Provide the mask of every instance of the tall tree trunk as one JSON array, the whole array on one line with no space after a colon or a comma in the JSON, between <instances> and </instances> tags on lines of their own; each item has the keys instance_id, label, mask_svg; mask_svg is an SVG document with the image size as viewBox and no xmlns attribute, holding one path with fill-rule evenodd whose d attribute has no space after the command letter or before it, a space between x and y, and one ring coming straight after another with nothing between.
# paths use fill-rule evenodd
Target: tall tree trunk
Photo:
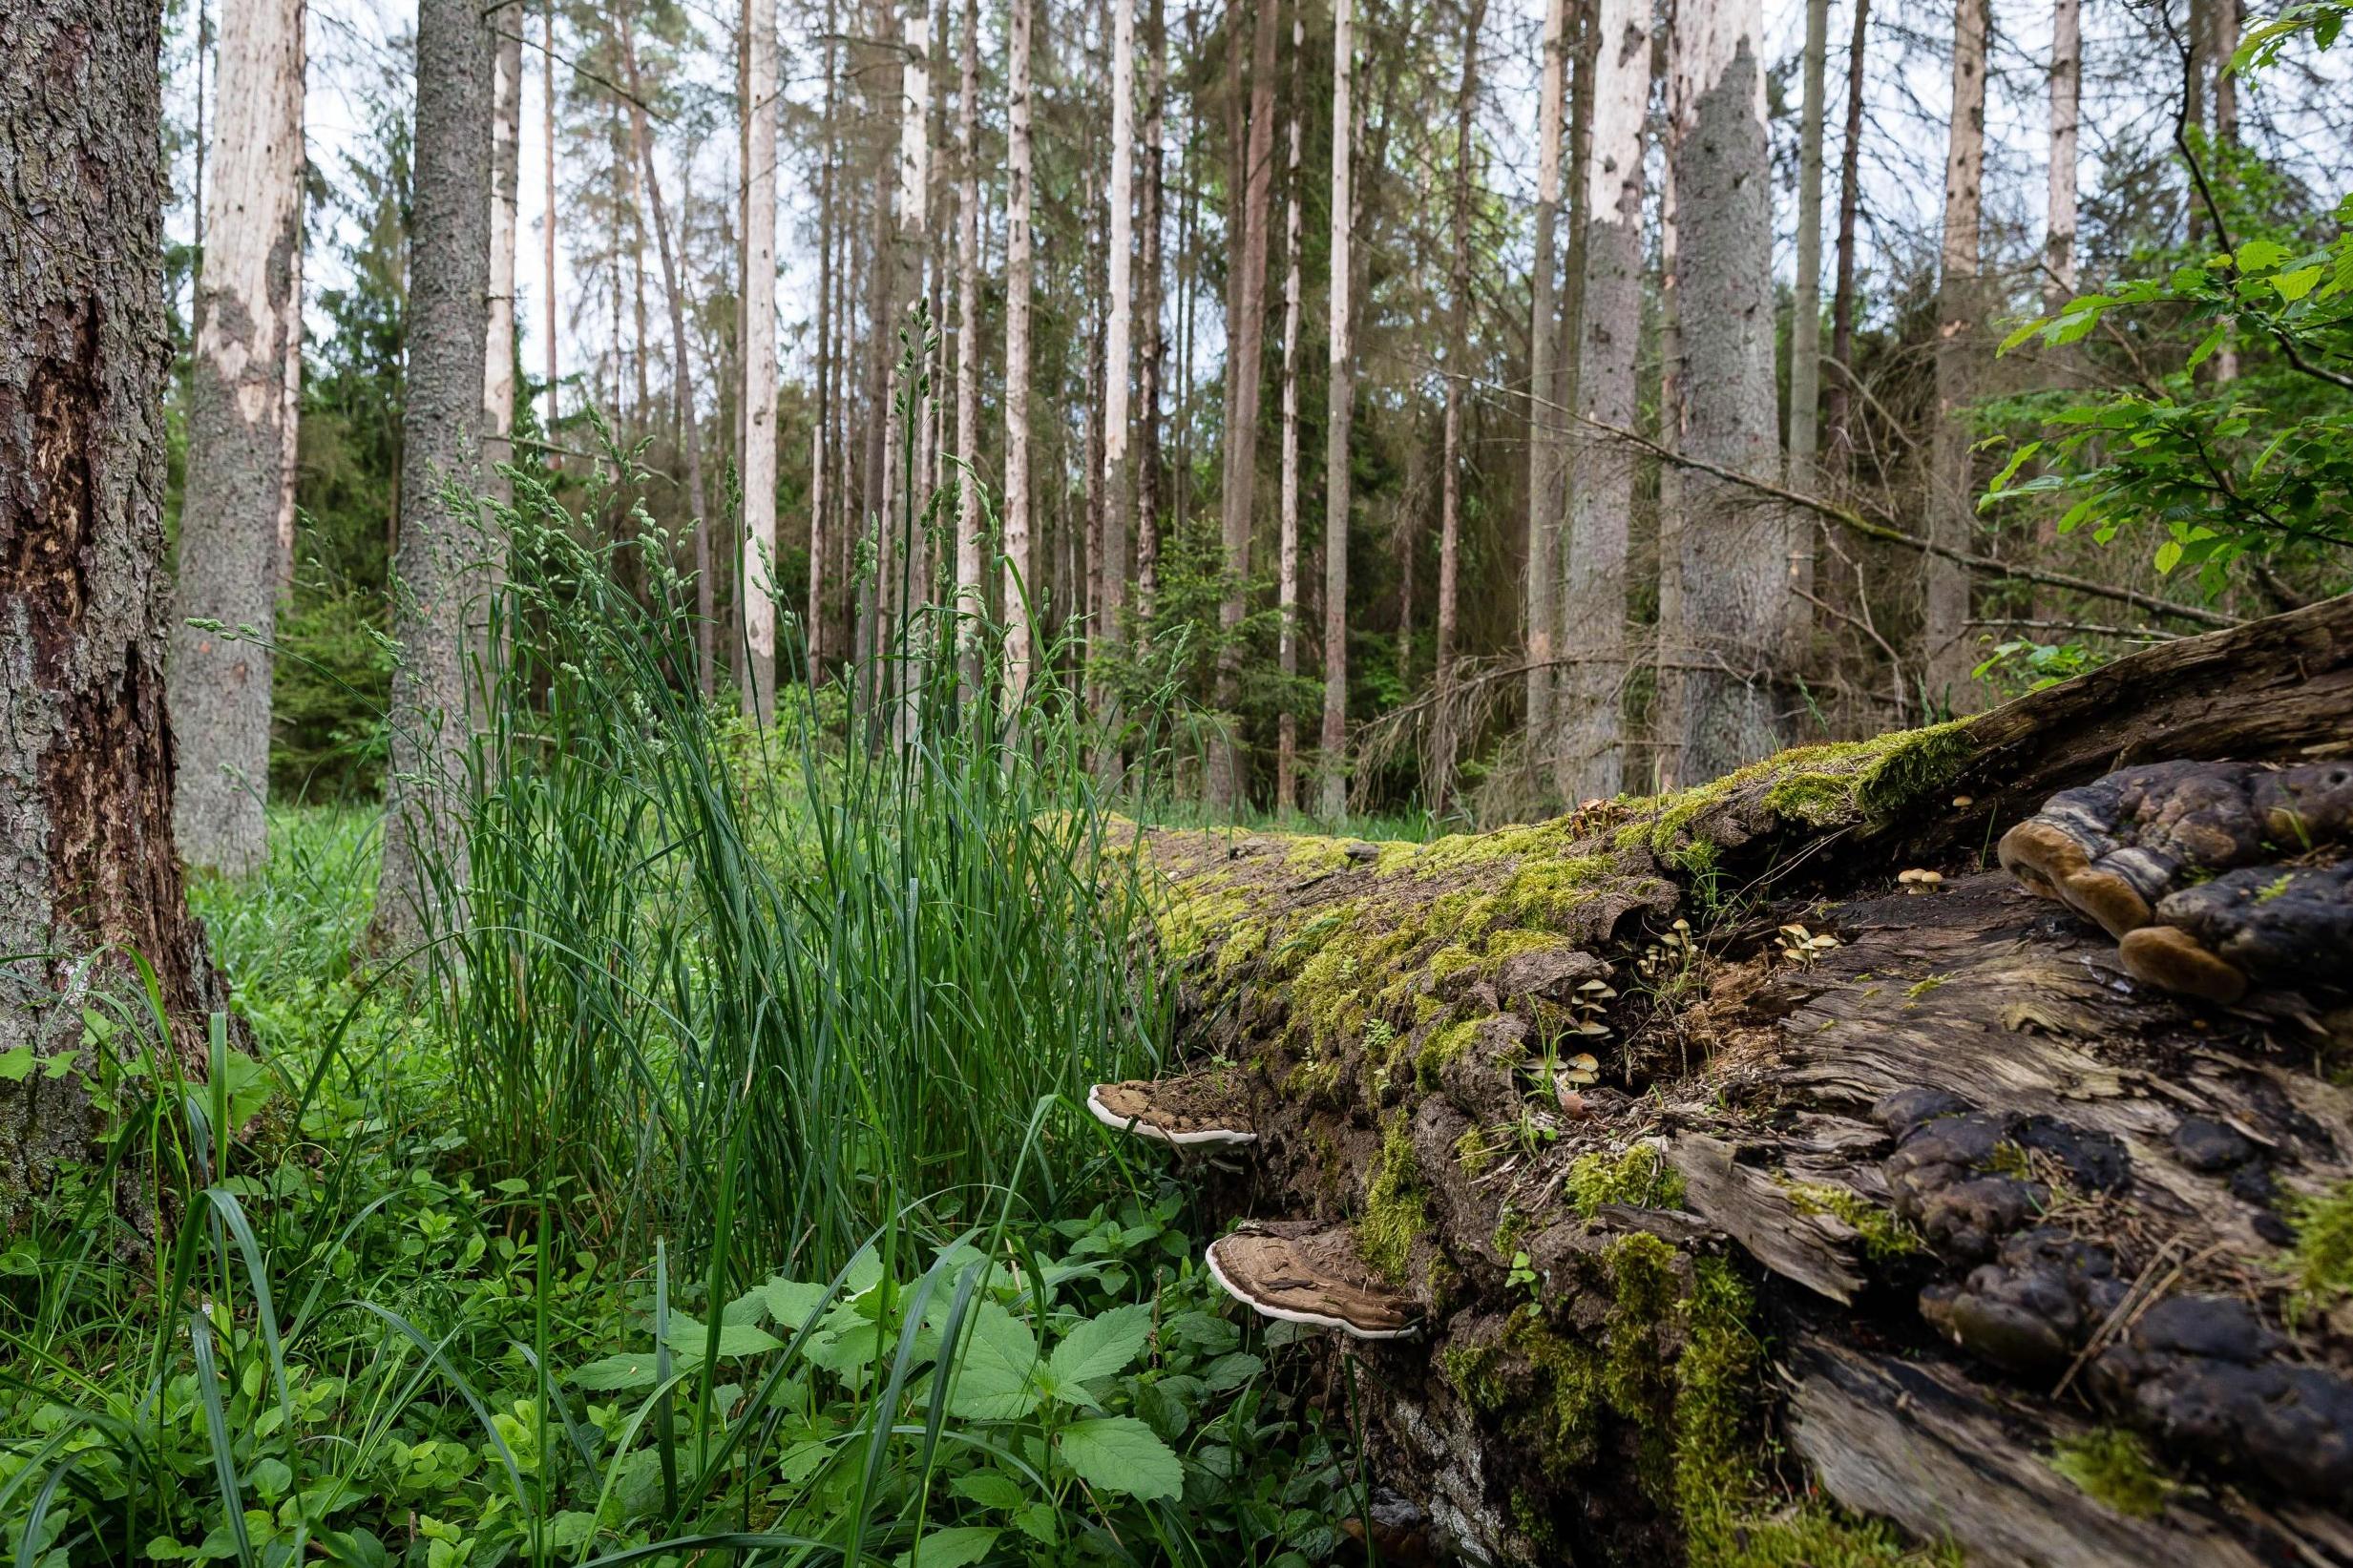
<instances>
[{"instance_id":1,"label":"tall tree trunk","mask_svg":"<svg viewBox=\"0 0 2353 1568\"><path fill-rule=\"evenodd\" d=\"M1004 700L1009 710L1018 709L1027 693L1034 655L1028 595L1032 562L1030 474L1030 413L1032 254L1032 35L1035 0L1011 0L1008 49L1008 205L1005 402L1004 597Z\"/></svg>"},{"instance_id":2,"label":"tall tree trunk","mask_svg":"<svg viewBox=\"0 0 2353 1568\"><path fill-rule=\"evenodd\" d=\"M622 10L620 22L620 39L631 103L631 125L635 155L650 207L667 303L673 359L673 410L687 470L689 503L695 534L699 679L704 695L709 696L715 684L711 644L712 594L707 506L685 310L685 298L660 182L629 10Z\"/></svg>"},{"instance_id":3,"label":"tall tree trunk","mask_svg":"<svg viewBox=\"0 0 2353 1568\"><path fill-rule=\"evenodd\" d=\"M1863 130L1866 78L1864 70L1871 0L1855 0L1847 69L1845 111L1840 156L1840 186L1835 247L1835 272L1831 362L1833 369L1827 398L1829 450L1842 471L1851 468L1854 456L1852 425L1857 224L1859 203L1859 151Z\"/></svg>"},{"instance_id":4,"label":"tall tree trunk","mask_svg":"<svg viewBox=\"0 0 2353 1568\"><path fill-rule=\"evenodd\" d=\"M1106 306L1103 374L1103 500L1101 553L1095 565L1099 589L1094 609L1094 629L1103 654L1115 658L1123 640L1128 574L1127 530L1133 507L1134 476L1130 459L1134 223L1133 203L1135 63L1135 0L1111 0L1114 10ZM1115 728L1119 717L1107 681L1093 683L1098 718ZM1120 754L1115 741L1104 749L1099 769L1108 780L1118 773Z\"/></svg>"},{"instance_id":5,"label":"tall tree trunk","mask_svg":"<svg viewBox=\"0 0 2353 1568\"><path fill-rule=\"evenodd\" d=\"M743 188L741 228L743 281L741 322L743 383L739 445L743 492L741 559L737 580L742 629L743 709L765 723L773 719L775 700L775 608L771 573L775 543L777 354L775 333L776 112L777 77L774 0L746 0L743 11Z\"/></svg>"},{"instance_id":6,"label":"tall tree trunk","mask_svg":"<svg viewBox=\"0 0 2353 1568\"><path fill-rule=\"evenodd\" d=\"M163 402L171 357L162 292L160 8L149 0L12 0L0 31L0 188L10 192L11 216L0 223L0 817L10 847L0 860L0 1057L28 1047L44 1058L80 1050L83 998L93 985L137 987L130 953L152 965L186 1071L204 1073L204 1012L220 1000L199 925L188 915L172 828L174 747L164 679L170 590L162 570L166 462ZM0 1229L58 1161L87 1159L102 1126L77 1077L30 1073L0 1098ZM277 361L271 358L247 391L274 411ZM265 592L275 574L265 556L254 564Z\"/></svg>"},{"instance_id":7,"label":"tall tree trunk","mask_svg":"<svg viewBox=\"0 0 2353 1568\"><path fill-rule=\"evenodd\" d=\"M819 275L816 307L816 362L813 367L815 403L810 453L809 587L804 632L807 673L813 688L821 679L828 648L826 607L830 584L830 490L840 482L830 470L833 383L831 366L839 351L840 325L833 309L834 261L837 76L835 63L838 6L828 0L820 57L825 85L819 131L821 161L818 231Z\"/></svg>"},{"instance_id":8,"label":"tall tree trunk","mask_svg":"<svg viewBox=\"0 0 2353 1568\"><path fill-rule=\"evenodd\" d=\"M1821 333L1819 289L1825 121L1828 0L1807 0L1803 68L1796 282L1791 322L1786 462L1791 489L1810 494L1817 491L1816 464L1818 447ZM1793 661L1803 658L1810 640L1816 565L1814 520L1793 511L1789 519L1790 533L1787 647Z\"/></svg>"},{"instance_id":9,"label":"tall tree trunk","mask_svg":"<svg viewBox=\"0 0 2353 1568\"><path fill-rule=\"evenodd\" d=\"M926 423L921 386L924 375L923 344L912 329L923 298L923 270L928 240L930 179L930 18L927 9L904 17L900 94L900 137L895 272L890 336L894 345L902 327L908 329L913 355L902 384L895 351L892 361L894 392L904 394L906 429L890 433L893 480L903 492L896 515L885 517L885 533L896 542L895 574L887 587L899 617L898 633L910 642L892 662L895 681L893 728L903 739L909 730L921 674L913 656L918 608L928 600L928 556L921 521L926 470L922 430ZM904 466L912 455L912 472Z\"/></svg>"},{"instance_id":10,"label":"tall tree trunk","mask_svg":"<svg viewBox=\"0 0 2353 1568\"><path fill-rule=\"evenodd\" d=\"M298 189L296 204L296 242L288 259L290 293L294 307L294 326L287 335L282 384L282 480L279 492L275 533L277 547L277 584L281 595L290 595L294 584L296 562L296 489L299 472L299 429L304 351L303 299L304 198Z\"/></svg>"},{"instance_id":11,"label":"tall tree trunk","mask_svg":"<svg viewBox=\"0 0 2353 1568\"><path fill-rule=\"evenodd\" d=\"M554 45L556 0L546 0L542 20L542 57L543 74L542 133L544 166L543 266L543 303L546 408L541 437L553 447L558 445L557 429L559 416L557 282L557 172L556 104L557 94L557 59ZM550 468L561 469L561 451L552 450L548 453Z\"/></svg>"},{"instance_id":12,"label":"tall tree trunk","mask_svg":"<svg viewBox=\"0 0 2353 1568\"><path fill-rule=\"evenodd\" d=\"M1628 429L1637 417L1635 378L1641 312L1644 124L1652 73L1649 6L1641 0L1596 0L1593 18L1591 147L1586 183L1578 408L1585 421ZM1622 687L1633 467L1631 454L1592 432L1590 423L1580 431L1581 460L1571 501L1564 607L1565 670L1561 685L1557 791L1566 803L1617 796L1623 787Z\"/></svg>"},{"instance_id":13,"label":"tall tree trunk","mask_svg":"<svg viewBox=\"0 0 2353 1568\"><path fill-rule=\"evenodd\" d=\"M220 43L220 101L210 162L214 235L197 287L195 353L189 388L189 440L168 693L179 754L173 823L181 852L194 864L242 874L265 860L273 635L282 559L278 530L288 480L287 364L300 353L299 252L303 151L303 0L257 0L225 10Z\"/></svg>"},{"instance_id":14,"label":"tall tree trunk","mask_svg":"<svg viewBox=\"0 0 2353 1568\"><path fill-rule=\"evenodd\" d=\"M1427 788L1432 809L1441 814L1450 809L1458 747L1454 689L1460 598L1461 417L1467 363L1470 295L1470 203L1478 94L1478 51L1486 0L1471 0L1464 18L1461 65L1456 108L1456 154L1450 219L1451 253L1441 445L1440 512L1431 775Z\"/></svg>"},{"instance_id":15,"label":"tall tree trunk","mask_svg":"<svg viewBox=\"0 0 2353 1568\"><path fill-rule=\"evenodd\" d=\"M1548 0L1543 31L1529 345L1528 452L1526 547L1523 615L1526 670L1524 729L1530 760L1547 755L1555 742L1553 637L1558 616L1557 594L1564 460L1561 443L1563 411L1551 406L1556 386L1557 231L1561 189L1567 38L1567 0Z\"/></svg>"},{"instance_id":16,"label":"tall tree trunk","mask_svg":"<svg viewBox=\"0 0 2353 1568\"><path fill-rule=\"evenodd\" d=\"M1688 0L1678 10L1670 54L1670 151L1677 207L1677 305L1684 362L1682 450L1694 459L1767 480L1780 470L1774 373L1775 331L1760 0ZM1729 481L1694 471L1682 475L1680 530L1682 638L1691 665L1681 681L1682 763L1691 778L1711 778L1776 750L1780 740L1772 683L1785 618L1787 516Z\"/></svg>"},{"instance_id":17,"label":"tall tree trunk","mask_svg":"<svg viewBox=\"0 0 2353 1568\"><path fill-rule=\"evenodd\" d=\"M2054 0L2052 51L2048 82L2049 144L2044 296L2045 311L2056 312L2071 299L2077 287L2078 153L2080 121L2081 58L2080 0Z\"/></svg>"},{"instance_id":18,"label":"tall tree trunk","mask_svg":"<svg viewBox=\"0 0 2353 1568\"><path fill-rule=\"evenodd\" d=\"M1241 160L1229 174L1228 191L1238 193L1240 213L1229 216L1229 236L1239 236L1229 261L1225 429L1221 500L1221 533L1228 586L1220 606L1221 645L1215 700L1220 715L1208 764L1210 803L1229 810L1243 798L1237 715L1241 656L1239 631L1246 610L1243 586L1249 575L1253 528L1271 196L1279 0L1255 0L1246 128L1242 123L1238 94L1230 118L1240 135L1229 137L1229 151ZM1237 54L1229 53L1229 90L1234 91L1239 74ZM1238 52L1242 36L1236 28L1229 48Z\"/></svg>"},{"instance_id":19,"label":"tall tree trunk","mask_svg":"<svg viewBox=\"0 0 2353 1568\"><path fill-rule=\"evenodd\" d=\"M1948 133L1935 369L1936 413L1931 436L1928 507L1929 537L1949 550L1966 550L1974 520L1970 477L1972 442L1966 421L1980 312L1979 258L1985 88L1986 0L1958 0L1955 6L1951 115ZM1932 555L1923 559L1924 604L1922 659L1930 699L1962 709L1972 705L1967 621L1970 597L1966 571L1958 562Z\"/></svg>"},{"instance_id":20,"label":"tall tree trunk","mask_svg":"<svg viewBox=\"0 0 2353 1568\"><path fill-rule=\"evenodd\" d=\"M490 13L494 38L489 279L484 345L483 409L483 492L501 505L513 502L513 484L502 470L514 460L513 435L515 395L515 303L518 240L519 166L523 30L527 19L523 0L509 0ZM504 537L485 539L485 578L468 612L467 656L479 673L489 670L492 594L505 575Z\"/></svg>"},{"instance_id":21,"label":"tall tree trunk","mask_svg":"<svg viewBox=\"0 0 2353 1568\"><path fill-rule=\"evenodd\" d=\"M382 868L369 937L377 951L403 954L427 933L428 902L466 882L464 841L455 817L457 793L465 787L466 700L459 657L467 598L480 589L476 514L445 505L445 487L470 493L479 488L482 449L485 315L489 277L493 42L485 11L473 0L421 0L417 31L417 71L404 444L393 629L401 652L392 675L389 726L391 742Z\"/></svg>"},{"instance_id":22,"label":"tall tree trunk","mask_svg":"<svg viewBox=\"0 0 2353 1568\"><path fill-rule=\"evenodd\" d=\"M2210 157L2217 188L2227 187L2233 178L2229 157L2238 138L2237 80L2230 66L2240 40L2239 0L2208 0L2216 75L2213 90L2214 126ZM2219 348L2210 361L2216 384L2227 384L2238 378L2236 332L2227 332Z\"/></svg>"},{"instance_id":23,"label":"tall tree trunk","mask_svg":"<svg viewBox=\"0 0 2353 1568\"><path fill-rule=\"evenodd\" d=\"M985 617L986 602L977 476L981 346L978 299L980 287L980 190L977 125L979 83L979 0L964 0L959 46L957 288L956 451L976 470L959 476L956 545L956 577L960 634Z\"/></svg>"},{"instance_id":24,"label":"tall tree trunk","mask_svg":"<svg viewBox=\"0 0 2353 1568\"><path fill-rule=\"evenodd\" d=\"M1291 692L1298 670L1300 444L1298 381L1298 354L1302 306L1302 119L1304 111L1299 85L1304 51L1304 12L1294 10L1292 34L1292 106L1288 128L1284 308L1281 382L1280 505L1278 546L1278 669L1283 696L1278 717L1274 809L1279 816L1288 816L1297 808L1298 721Z\"/></svg>"},{"instance_id":25,"label":"tall tree trunk","mask_svg":"<svg viewBox=\"0 0 2353 1568\"><path fill-rule=\"evenodd\" d=\"M1145 40L1147 53L1139 245L1138 315L1140 319L1136 508L1136 619L1140 636L1148 637L1157 584L1163 485L1161 407L1167 344L1162 323L1164 299L1162 233L1165 204L1164 139L1166 92L1166 41L1164 0L1150 0Z\"/></svg>"},{"instance_id":26,"label":"tall tree trunk","mask_svg":"<svg viewBox=\"0 0 2353 1568\"><path fill-rule=\"evenodd\" d=\"M1353 0L1334 0L1331 207L1330 357L1326 452L1326 517L1324 613L1324 690L1319 760L1319 810L1325 821L1336 822L1344 815L1347 802L1347 623L1351 477L1350 453L1354 387L1352 289L1354 107Z\"/></svg>"},{"instance_id":27,"label":"tall tree trunk","mask_svg":"<svg viewBox=\"0 0 2353 1568\"><path fill-rule=\"evenodd\" d=\"M1656 572L1658 605L1653 639L1654 695L1650 716L1653 792L1665 793L1686 775L1682 754L1688 635L1683 591L1682 542L1684 512L1683 469L1670 460L1658 466ZM1666 453L1680 453L1684 439L1687 366L1684 354L1678 281L1680 247L1674 163L1670 156L1662 159L1660 207L1660 359L1658 441ZM1654 43L1654 70L1671 70L1672 18L1664 39Z\"/></svg>"}]
</instances>

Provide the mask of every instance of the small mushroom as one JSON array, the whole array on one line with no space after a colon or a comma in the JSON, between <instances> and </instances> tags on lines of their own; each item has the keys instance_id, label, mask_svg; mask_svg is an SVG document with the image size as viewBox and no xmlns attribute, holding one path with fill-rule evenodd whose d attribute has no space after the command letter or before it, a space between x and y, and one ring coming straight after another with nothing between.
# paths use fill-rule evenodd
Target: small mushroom
<instances>
[{"instance_id":1,"label":"small mushroom","mask_svg":"<svg viewBox=\"0 0 2353 1568\"><path fill-rule=\"evenodd\" d=\"M1956 809L1966 809L1975 804L1972 796L1965 794L1955 795L1952 801L1952 806Z\"/></svg>"},{"instance_id":2,"label":"small mushroom","mask_svg":"<svg viewBox=\"0 0 2353 1568\"><path fill-rule=\"evenodd\" d=\"M1932 894L1940 889L1944 880L1940 872L1923 868L1908 868L1899 873L1898 881L1909 894Z\"/></svg>"},{"instance_id":3,"label":"small mushroom","mask_svg":"<svg viewBox=\"0 0 2353 1568\"><path fill-rule=\"evenodd\" d=\"M1397 1339L1415 1333L1418 1320L1412 1301L1383 1284L1361 1261L1347 1227L1310 1222L1248 1223L1211 1244L1205 1255L1209 1274L1223 1289L1266 1318L1334 1329L1357 1339Z\"/></svg>"},{"instance_id":4,"label":"small mushroom","mask_svg":"<svg viewBox=\"0 0 2353 1568\"><path fill-rule=\"evenodd\" d=\"M1093 1086L1087 1098L1088 1110L1104 1125L1174 1145L1248 1144L1258 1139L1242 1092L1227 1075L1211 1071L1163 1080L1132 1080Z\"/></svg>"},{"instance_id":5,"label":"small mushroom","mask_svg":"<svg viewBox=\"0 0 2353 1568\"><path fill-rule=\"evenodd\" d=\"M1587 1086L1599 1082L1601 1065L1597 1057L1587 1053L1579 1053L1564 1059L1555 1075L1557 1081L1578 1087Z\"/></svg>"}]
</instances>

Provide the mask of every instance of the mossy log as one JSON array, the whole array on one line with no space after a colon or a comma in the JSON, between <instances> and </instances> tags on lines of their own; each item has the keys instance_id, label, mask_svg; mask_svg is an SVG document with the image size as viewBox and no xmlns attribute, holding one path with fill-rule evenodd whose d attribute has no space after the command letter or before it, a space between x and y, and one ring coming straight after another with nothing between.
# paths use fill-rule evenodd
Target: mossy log
<instances>
[{"instance_id":1,"label":"mossy log","mask_svg":"<svg viewBox=\"0 0 2353 1568\"><path fill-rule=\"evenodd\" d=\"M1292 835L1147 831L1141 843L1162 894L1159 934L1181 977L1187 1053L1239 1066L1260 1139L1239 1172L1205 1170L1226 1215L1348 1221L1363 1258L1415 1298L1426 1320L1420 1339L1341 1350L1355 1357L1389 1560L1759 1563L2353 1563L2353 1023L2339 973L2225 1011L2179 1002L2126 977L2110 938L1991 869L1993 841L2049 794L2128 763L2174 757L2308 760L2353 756L2353 597L2161 648L1968 721L1857 744L1802 748L1678 796L1594 805L1557 821L1407 846Z\"/></svg>"}]
</instances>

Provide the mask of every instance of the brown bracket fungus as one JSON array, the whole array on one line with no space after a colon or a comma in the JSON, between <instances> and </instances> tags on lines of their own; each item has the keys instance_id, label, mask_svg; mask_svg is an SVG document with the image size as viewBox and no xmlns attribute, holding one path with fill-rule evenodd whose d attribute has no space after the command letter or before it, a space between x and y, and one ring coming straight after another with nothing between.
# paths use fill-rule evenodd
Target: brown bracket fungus
<instances>
[{"instance_id":1,"label":"brown bracket fungus","mask_svg":"<svg viewBox=\"0 0 2353 1568\"><path fill-rule=\"evenodd\" d=\"M1131 1080L1093 1086L1087 1098L1088 1110L1104 1125L1141 1137L1181 1146L1253 1143L1257 1139L1243 1093L1228 1075L1208 1071L1163 1080Z\"/></svg>"},{"instance_id":2,"label":"brown bracket fungus","mask_svg":"<svg viewBox=\"0 0 2353 1568\"><path fill-rule=\"evenodd\" d=\"M2223 1004L2237 1003L2252 984L2353 989L2353 863L2322 868L2249 867L2171 893L2155 909L2156 923L2128 934L2120 946L2121 961L2134 977L2174 993Z\"/></svg>"},{"instance_id":3,"label":"brown bracket fungus","mask_svg":"<svg viewBox=\"0 0 2353 1568\"><path fill-rule=\"evenodd\" d=\"M1210 1245L1206 1255L1209 1271L1219 1286L1264 1317L1306 1326L1334 1328L1357 1339L1397 1339L1416 1333L1419 1318L1411 1301L1384 1285L1360 1259L1348 1227L1309 1222L1248 1223Z\"/></svg>"}]
</instances>

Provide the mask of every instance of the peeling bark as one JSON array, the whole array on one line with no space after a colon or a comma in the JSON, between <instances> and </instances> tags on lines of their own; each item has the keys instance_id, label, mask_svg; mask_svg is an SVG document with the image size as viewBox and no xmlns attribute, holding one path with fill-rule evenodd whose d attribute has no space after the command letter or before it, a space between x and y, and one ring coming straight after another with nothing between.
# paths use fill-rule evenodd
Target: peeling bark
<instances>
[{"instance_id":1,"label":"peeling bark","mask_svg":"<svg viewBox=\"0 0 2353 1568\"><path fill-rule=\"evenodd\" d=\"M2055 790L2155 757L2324 760L2353 748L2353 598L2166 646L1965 721L1857 744L1798 749L1678 796L1609 802L1548 823L1417 845L1151 831L1142 847L1166 888L1159 934L1179 970L1190 1045L1238 1064L1257 1141L1248 1175L1213 1179L1212 1203L1234 1215L1352 1224L1357 1250L1428 1317L1425 1340L1361 1351L1375 1475L1437 1548L1481 1561L1838 1560L1832 1548L1947 1540L1980 1562L2353 1561L2339 1474L2353 1463L2353 1313L2287 1309L2291 1279L2279 1263L2297 1195L2341 1190L2353 1174L2353 1094L2316 1068L2353 1050L2340 997L2281 995L2228 1012L2193 1008L2128 978L2108 937L1978 864L1991 839ZM2161 1465L2147 1512L2121 1511L2052 1466L2065 1446L2123 1432ZM1578 1050L1602 1057L1595 1084L1551 1077ZM1899 869L1940 868L1943 891L1910 893Z\"/></svg>"}]
</instances>

